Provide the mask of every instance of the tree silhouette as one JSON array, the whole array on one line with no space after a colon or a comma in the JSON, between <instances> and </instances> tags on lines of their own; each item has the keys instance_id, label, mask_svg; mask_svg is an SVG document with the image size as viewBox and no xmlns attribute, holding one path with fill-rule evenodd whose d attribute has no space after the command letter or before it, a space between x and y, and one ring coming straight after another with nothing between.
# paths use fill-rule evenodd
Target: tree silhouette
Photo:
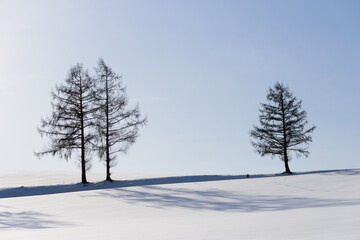
<instances>
[{"instance_id":1,"label":"tree silhouette","mask_svg":"<svg viewBox=\"0 0 360 240\"><path fill-rule=\"evenodd\" d=\"M56 85L55 91L52 91L52 113L50 117L42 118L41 125L38 129L41 137L46 136L50 138L50 143L43 151L35 153L38 157L48 154L61 156L67 160L72 157L73 152L77 152L77 156L81 167L81 179L82 183L87 183L86 172L90 167L91 140L95 137L91 130L94 125L93 115L94 109L93 105L94 103L93 79L89 76L87 70L84 70L83 65L78 63L70 69L64 84Z\"/></svg>"},{"instance_id":2,"label":"tree silhouette","mask_svg":"<svg viewBox=\"0 0 360 240\"><path fill-rule=\"evenodd\" d=\"M307 113L302 109L302 101L298 101L289 90L289 89L282 84L277 82L273 88L269 88L267 95L268 103L264 104L264 103L261 104L259 120L260 126L254 126L254 129L250 133L252 145L261 156L268 155L272 157L278 156L285 162L285 172L291 174L291 172L288 163L290 160L290 152L294 152L297 158L304 154L305 157L309 156L308 145L312 140L311 134L316 127L314 126L304 129L308 122L307 119Z\"/></svg>"},{"instance_id":3,"label":"tree silhouette","mask_svg":"<svg viewBox=\"0 0 360 240\"><path fill-rule=\"evenodd\" d=\"M146 124L146 118L141 117L138 105L132 108L128 107L128 102L125 88L122 84L121 76L115 73L110 67L106 65L103 59L99 59L98 65L95 69L96 75L96 107L97 111L93 114L96 121L96 139L97 151L100 159L105 161L106 165L106 180L112 182L110 168L116 164L116 159L117 153L121 152L125 153L128 149L136 140L138 136L139 126L142 126Z\"/></svg>"}]
</instances>

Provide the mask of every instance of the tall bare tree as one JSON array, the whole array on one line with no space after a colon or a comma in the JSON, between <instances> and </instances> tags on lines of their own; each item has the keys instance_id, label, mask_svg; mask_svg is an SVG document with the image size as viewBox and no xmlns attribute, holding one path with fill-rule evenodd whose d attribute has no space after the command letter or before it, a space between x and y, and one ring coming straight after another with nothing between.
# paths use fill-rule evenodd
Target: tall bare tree
<instances>
[{"instance_id":1,"label":"tall bare tree","mask_svg":"<svg viewBox=\"0 0 360 240\"><path fill-rule=\"evenodd\" d=\"M96 75L96 98L97 112L95 113L97 133L96 143L99 156L101 160L105 161L106 167L106 181L112 181L110 169L116 164L116 157L119 152L126 153L128 149L136 140L138 136L139 127L145 125L147 120L141 116L138 106L132 107L128 107L128 102L126 92L126 88L123 86L121 77L112 70L109 66L105 64L104 60L100 58L98 65L95 69Z\"/></svg>"},{"instance_id":2,"label":"tall bare tree","mask_svg":"<svg viewBox=\"0 0 360 240\"><path fill-rule=\"evenodd\" d=\"M305 129L308 122L307 119L307 113L302 109L302 101L298 101L289 90L289 89L282 84L277 82L273 88L269 88L267 96L268 103L264 104L264 103L261 104L259 120L260 126L254 126L254 129L250 132L250 136L254 140L250 141L257 151L261 156L268 155L272 157L278 156L284 161L286 173L292 173L289 167L290 156L290 152L294 152L297 158L304 154L305 157L309 156L308 145L312 140L311 133L315 130L315 126Z\"/></svg>"},{"instance_id":3,"label":"tall bare tree","mask_svg":"<svg viewBox=\"0 0 360 240\"><path fill-rule=\"evenodd\" d=\"M47 136L50 140L50 144L45 147L43 151L35 153L38 157L48 154L61 156L67 160L72 157L72 153L76 152L81 168L81 179L82 183L87 183L86 172L90 167L90 143L94 136L91 129L94 125L93 114L94 109L93 104L94 101L93 80L85 69L84 71L83 65L78 63L70 69L64 84L56 85L55 90L52 91L52 112L50 116L41 120L41 126L37 129L41 136Z\"/></svg>"}]
</instances>

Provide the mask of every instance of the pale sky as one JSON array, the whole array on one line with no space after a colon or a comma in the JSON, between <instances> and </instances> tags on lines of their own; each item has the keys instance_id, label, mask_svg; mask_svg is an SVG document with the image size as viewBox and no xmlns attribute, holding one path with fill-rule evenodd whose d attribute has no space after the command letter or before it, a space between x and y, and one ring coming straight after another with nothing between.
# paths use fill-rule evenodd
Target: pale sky
<instances>
[{"instance_id":1,"label":"pale sky","mask_svg":"<svg viewBox=\"0 0 360 240\"><path fill-rule=\"evenodd\" d=\"M1 169L73 170L81 172L73 162L48 156L40 160L33 155L34 151L40 150L46 139L41 139L36 130L42 116L50 114L50 92L53 87L64 80L70 67L80 61L91 71L100 56L118 73L122 74L131 103L139 103L141 112L148 117L148 125L141 129L139 138L126 155L118 155L118 164L113 171L121 173L169 174L233 174L279 172L285 171L281 160L261 156L254 152L249 140L249 132L254 124L258 124L258 111L261 102L266 102L266 90L278 81L287 85L297 98L303 100L303 109L307 111L309 123L317 125L310 148L310 157L291 160L290 167L293 172L325 169L360 168L359 146L360 126L360 4L359 0L337 1L322 0L276 1L204 1L190 0L168 1L134 0L124 1L80 0L56 1L0 0L0 104L1 114L0 131ZM95 156L92 171L101 172L106 170Z\"/></svg>"}]
</instances>

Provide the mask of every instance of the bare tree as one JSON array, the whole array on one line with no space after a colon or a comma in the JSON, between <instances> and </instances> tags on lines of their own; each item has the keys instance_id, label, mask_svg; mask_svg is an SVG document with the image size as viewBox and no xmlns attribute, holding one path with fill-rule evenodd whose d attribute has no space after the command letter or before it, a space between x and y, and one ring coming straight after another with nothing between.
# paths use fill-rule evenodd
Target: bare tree
<instances>
[{"instance_id":1,"label":"bare tree","mask_svg":"<svg viewBox=\"0 0 360 240\"><path fill-rule=\"evenodd\" d=\"M106 164L106 181L112 181L110 169L116 164L116 157L119 152L126 153L128 149L136 140L138 136L139 126L145 125L147 120L141 117L138 106L131 108L128 107L128 102L126 94L126 89L122 84L121 76L115 73L110 67L106 65L103 59L99 59L98 65L95 69L96 75L96 98L97 112L95 113L97 133L96 143L97 147L97 151L101 160L104 160Z\"/></svg>"},{"instance_id":2,"label":"bare tree","mask_svg":"<svg viewBox=\"0 0 360 240\"><path fill-rule=\"evenodd\" d=\"M35 153L38 157L48 154L62 156L67 160L72 157L73 152L76 152L81 168L82 173L81 178L82 183L87 183L86 172L90 167L90 142L94 137L91 129L94 125L93 116L92 114L94 110L93 103L94 101L93 80L85 69L84 71L83 65L78 63L70 69L64 84L56 85L55 91L52 91L52 113L49 117L41 119L41 126L37 129L41 136L47 136L50 140L50 144L45 147L43 151Z\"/></svg>"},{"instance_id":3,"label":"bare tree","mask_svg":"<svg viewBox=\"0 0 360 240\"><path fill-rule=\"evenodd\" d=\"M302 101L298 101L289 90L286 86L277 82L273 88L269 88L267 96L268 104L261 103L259 122L261 127L254 126L254 129L249 133L253 140L251 142L257 151L261 156L268 155L272 157L278 156L285 162L285 172L291 174L291 172L288 163L290 160L290 152L294 152L297 158L304 154L305 157L309 156L308 145L312 140L311 134L316 127L314 126L304 129L308 122L307 119L307 113L302 109Z\"/></svg>"}]
</instances>

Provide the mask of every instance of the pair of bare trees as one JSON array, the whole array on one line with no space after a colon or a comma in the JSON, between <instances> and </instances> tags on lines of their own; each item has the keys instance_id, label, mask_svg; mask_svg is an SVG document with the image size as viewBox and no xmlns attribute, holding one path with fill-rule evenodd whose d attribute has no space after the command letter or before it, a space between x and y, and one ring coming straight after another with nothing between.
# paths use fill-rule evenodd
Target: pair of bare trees
<instances>
[{"instance_id":1,"label":"pair of bare trees","mask_svg":"<svg viewBox=\"0 0 360 240\"><path fill-rule=\"evenodd\" d=\"M110 169L116 164L116 159L117 153L121 152L125 153L128 149L136 140L138 136L139 127L146 125L146 118L141 116L138 106L132 107L128 107L128 101L125 88L123 85L121 77L117 74L105 63L103 59L99 59L94 76L91 76L82 64L77 64L71 68L64 83L56 86L51 93L52 97L52 112L50 116L41 119L41 124L38 131L42 137L45 136L49 138L50 142L42 151L35 153L38 157L49 154L58 156L67 160L71 158L75 152L80 164L82 175L81 179L83 183L87 183L86 172L91 166L91 156L93 152L97 153L100 159L104 161L106 166L106 181L112 181Z\"/></svg>"}]
</instances>

